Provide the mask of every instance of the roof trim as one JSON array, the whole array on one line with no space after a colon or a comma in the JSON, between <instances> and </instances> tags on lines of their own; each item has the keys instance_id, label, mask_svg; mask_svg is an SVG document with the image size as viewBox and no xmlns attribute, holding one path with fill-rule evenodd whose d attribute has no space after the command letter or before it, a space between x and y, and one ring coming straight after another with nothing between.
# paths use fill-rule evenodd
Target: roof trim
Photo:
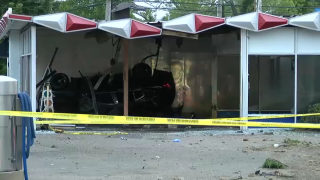
<instances>
[{"instance_id":1,"label":"roof trim","mask_svg":"<svg viewBox=\"0 0 320 180\"><path fill-rule=\"evenodd\" d=\"M268 14L259 12L254 12L227 18L222 18L193 13L171 20L162 22L161 29L158 24L153 26L153 23L145 23L130 19L124 19L98 22L66 12L36 16L29 16L16 14L12 14L12 10L10 7L0 20L0 39L7 35L7 32L11 29L24 28L22 26L32 22L63 33L67 33L95 29L100 29L128 39L140 38L158 36L162 34L162 29L164 29L187 33L196 34L221 26L225 24L242 29L258 32L280 27L289 25L317 31L320 31L320 12L316 12L299 16L292 17L288 19L283 17Z\"/></svg>"}]
</instances>

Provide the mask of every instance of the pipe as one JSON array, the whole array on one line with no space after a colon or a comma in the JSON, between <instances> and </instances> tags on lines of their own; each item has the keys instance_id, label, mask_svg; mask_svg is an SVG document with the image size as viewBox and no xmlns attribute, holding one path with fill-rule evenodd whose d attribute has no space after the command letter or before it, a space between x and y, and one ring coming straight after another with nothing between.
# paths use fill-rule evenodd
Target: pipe
<instances>
[{"instance_id":1,"label":"pipe","mask_svg":"<svg viewBox=\"0 0 320 180\"><path fill-rule=\"evenodd\" d=\"M25 180L29 180L27 168L27 160L29 157L30 152L30 148L33 144L36 137L35 135L35 131L34 127L33 118L29 117L23 117L22 120L22 144L23 142L22 148L22 152L24 172ZM32 111L31 102L29 95L25 92L21 92L23 93L18 93L18 96L21 102L22 111L27 111L31 112ZM27 137L27 142L26 139L26 135Z\"/></svg>"}]
</instances>

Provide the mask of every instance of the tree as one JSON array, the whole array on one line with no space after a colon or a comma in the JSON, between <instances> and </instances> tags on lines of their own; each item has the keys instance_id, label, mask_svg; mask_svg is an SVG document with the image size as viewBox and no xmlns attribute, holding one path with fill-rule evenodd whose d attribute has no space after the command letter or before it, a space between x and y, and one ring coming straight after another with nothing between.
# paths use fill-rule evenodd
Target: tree
<instances>
[{"instance_id":1,"label":"tree","mask_svg":"<svg viewBox=\"0 0 320 180\"><path fill-rule=\"evenodd\" d=\"M320 1L304 0L264 0L262 6L262 12L277 15L300 15L312 12L314 11L314 7L318 7L320 5ZM170 9L170 13L163 19L172 19L191 13L196 13L215 16L217 15L217 1L209 0L171 0L171 2L166 4L166 8ZM222 0L223 13L223 17L235 16L241 14L243 14L255 11L255 0Z\"/></svg>"},{"instance_id":2,"label":"tree","mask_svg":"<svg viewBox=\"0 0 320 180\"><path fill-rule=\"evenodd\" d=\"M54 12L55 10L56 5L60 3L54 0L8 0L0 0L0 4L2 5L2 13L4 13L10 6L13 10L13 13L17 14L34 15L46 14Z\"/></svg>"},{"instance_id":3,"label":"tree","mask_svg":"<svg viewBox=\"0 0 320 180\"><path fill-rule=\"evenodd\" d=\"M89 0L66 0L68 1L61 2L59 9L60 12L69 12L85 18L99 20L104 20L105 18L105 6L106 0L93 0L95 1ZM147 11L139 11L131 10L130 15L131 18L141 21L153 21L155 20L155 16L152 10L148 9ZM113 1L113 5L114 7L118 4L122 2L130 2L128 1L116 0L118 1Z\"/></svg>"},{"instance_id":4,"label":"tree","mask_svg":"<svg viewBox=\"0 0 320 180\"><path fill-rule=\"evenodd\" d=\"M105 6L106 0L67 0L60 3L59 10L61 12L69 12L82 17L89 18L87 19L104 20L105 18Z\"/></svg>"},{"instance_id":5,"label":"tree","mask_svg":"<svg viewBox=\"0 0 320 180\"><path fill-rule=\"evenodd\" d=\"M140 11L136 12L132 11L132 15L131 17L137 20L147 22L152 22L156 21L156 15L155 11L151 9L147 9L146 11Z\"/></svg>"}]
</instances>

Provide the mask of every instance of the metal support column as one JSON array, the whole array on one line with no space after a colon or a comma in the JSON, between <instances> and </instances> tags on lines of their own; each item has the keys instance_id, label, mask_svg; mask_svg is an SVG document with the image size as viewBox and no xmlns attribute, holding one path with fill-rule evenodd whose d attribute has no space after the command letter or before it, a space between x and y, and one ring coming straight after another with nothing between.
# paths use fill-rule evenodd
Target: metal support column
<instances>
[{"instance_id":1,"label":"metal support column","mask_svg":"<svg viewBox=\"0 0 320 180\"><path fill-rule=\"evenodd\" d=\"M30 96L31 100L32 110L34 112L36 112L36 98L37 90L36 86L37 82L36 77L36 61L37 57L36 46L36 26L31 26L31 72L31 89ZM36 123L34 123L34 129L36 129ZM33 118L33 121L36 122L36 119L38 118Z\"/></svg>"},{"instance_id":2,"label":"metal support column","mask_svg":"<svg viewBox=\"0 0 320 180\"><path fill-rule=\"evenodd\" d=\"M248 103L248 89L249 91L248 78L249 74L248 71L248 67L249 63L248 58L248 37L247 30L241 29L241 49L240 54L241 52L240 61L240 87L241 85L240 90L240 117L248 117L248 108L249 104ZM246 130L249 128L246 126L241 127L242 130Z\"/></svg>"},{"instance_id":3,"label":"metal support column","mask_svg":"<svg viewBox=\"0 0 320 180\"><path fill-rule=\"evenodd\" d=\"M295 28L295 42L294 40L295 46L294 45L295 49L295 53L294 68L294 113L296 116L297 112L297 97L298 81L298 64L297 60L298 62L297 55L297 28ZM297 123L297 118L295 115L294 119L294 123Z\"/></svg>"}]
</instances>

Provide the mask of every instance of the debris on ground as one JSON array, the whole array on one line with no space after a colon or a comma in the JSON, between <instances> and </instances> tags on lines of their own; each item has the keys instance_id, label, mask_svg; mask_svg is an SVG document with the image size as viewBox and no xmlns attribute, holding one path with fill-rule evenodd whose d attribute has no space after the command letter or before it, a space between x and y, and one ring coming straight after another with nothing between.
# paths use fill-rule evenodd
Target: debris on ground
<instances>
[{"instance_id":1,"label":"debris on ground","mask_svg":"<svg viewBox=\"0 0 320 180\"><path fill-rule=\"evenodd\" d=\"M242 140L244 141L250 141L246 138L244 139Z\"/></svg>"},{"instance_id":2,"label":"debris on ground","mask_svg":"<svg viewBox=\"0 0 320 180\"><path fill-rule=\"evenodd\" d=\"M174 177L173 180L184 180L184 178L182 177Z\"/></svg>"},{"instance_id":3,"label":"debris on ground","mask_svg":"<svg viewBox=\"0 0 320 180\"><path fill-rule=\"evenodd\" d=\"M274 135L274 133L272 132L265 132L262 134L267 135Z\"/></svg>"},{"instance_id":4,"label":"debris on ground","mask_svg":"<svg viewBox=\"0 0 320 180\"><path fill-rule=\"evenodd\" d=\"M52 145L51 148L56 148L56 146L54 145Z\"/></svg>"},{"instance_id":5,"label":"debris on ground","mask_svg":"<svg viewBox=\"0 0 320 180\"><path fill-rule=\"evenodd\" d=\"M264 163L262 167L264 168L273 169L283 169L287 167L288 166L284 164L279 161L274 159L268 158Z\"/></svg>"},{"instance_id":6,"label":"debris on ground","mask_svg":"<svg viewBox=\"0 0 320 180\"><path fill-rule=\"evenodd\" d=\"M254 173L251 173L248 177L262 176L265 177L272 176L277 177L292 178L295 176L291 175L285 175L278 171L271 172L267 173L268 172L262 172L259 170ZM272 179L271 177L270 179Z\"/></svg>"},{"instance_id":7,"label":"debris on ground","mask_svg":"<svg viewBox=\"0 0 320 180\"><path fill-rule=\"evenodd\" d=\"M284 143L291 145L296 145L300 143L300 141L299 140L295 140L288 138L287 137L284 141Z\"/></svg>"},{"instance_id":8,"label":"debris on ground","mask_svg":"<svg viewBox=\"0 0 320 180\"><path fill-rule=\"evenodd\" d=\"M276 152L281 152L282 153L287 151L281 150L277 151L273 151Z\"/></svg>"},{"instance_id":9,"label":"debris on ground","mask_svg":"<svg viewBox=\"0 0 320 180\"><path fill-rule=\"evenodd\" d=\"M179 139L174 139L173 142L181 142L181 140Z\"/></svg>"},{"instance_id":10,"label":"debris on ground","mask_svg":"<svg viewBox=\"0 0 320 180\"><path fill-rule=\"evenodd\" d=\"M121 140L127 140L127 138L123 137L121 137Z\"/></svg>"}]
</instances>

